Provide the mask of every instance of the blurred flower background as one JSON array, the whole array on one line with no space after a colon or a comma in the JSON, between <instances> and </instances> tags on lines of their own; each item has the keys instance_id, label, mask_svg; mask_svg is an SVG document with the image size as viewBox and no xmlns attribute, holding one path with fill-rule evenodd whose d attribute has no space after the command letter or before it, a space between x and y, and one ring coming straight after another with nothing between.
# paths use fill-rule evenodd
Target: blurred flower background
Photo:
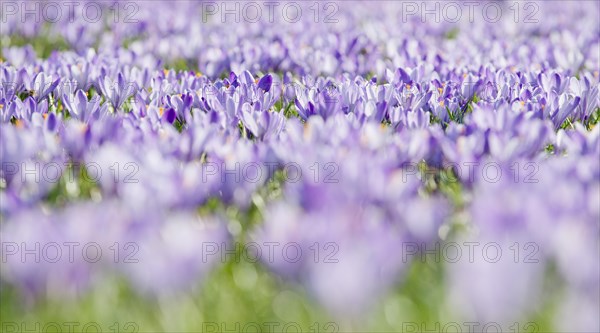
<instances>
[{"instance_id":1,"label":"blurred flower background","mask_svg":"<svg viewBox=\"0 0 600 333\"><path fill-rule=\"evenodd\" d=\"M462 331L467 332L599 332L600 328L600 106L600 5L598 1L283 1L93 0L89 1L3 1L0 5L0 235L1 239L0 322L2 332L160 332L366 332Z\"/></svg>"}]
</instances>

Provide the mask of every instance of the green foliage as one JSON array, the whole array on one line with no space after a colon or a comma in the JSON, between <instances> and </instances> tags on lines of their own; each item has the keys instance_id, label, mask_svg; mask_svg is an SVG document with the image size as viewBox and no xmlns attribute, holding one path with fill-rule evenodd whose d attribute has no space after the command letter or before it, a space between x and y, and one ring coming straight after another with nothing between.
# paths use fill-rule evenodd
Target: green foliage
<instances>
[{"instance_id":1,"label":"green foliage","mask_svg":"<svg viewBox=\"0 0 600 333\"><path fill-rule=\"evenodd\" d=\"M461 31L457 28L453 28L448 31L447 31L445 35L446 39L451 40L453 40L457 38L460 32Z\"/></svg>"},{"instance_id":2,"label":"green foliage","mask_svg":"<svg viewBox=\"0 0 600 333\"><path fill-rule=\"evenodd\" d=\"M45 59L49 57L54 51L65 51L70 49L70 46L66 40L60 35L50 35L46 33L37 35L34 37L28 37L16 35L13 35L8 38L8 44L3 46L9 47L13 46L20 47L30 45L36 53L38 57Z\"/></svg>"},{"instance_id":3,"label":"green foliage","mask_svg":"<svg viewBox=\"0 0 600 333\"><path fill-rule=\"evenodd\" d=\"M597 108L592 114L587 122L586 127L588 130L592 130L600 121L600 108Z\"/></svg>"},{"instance_id":4,"label":"green foliage","mask_svg":"<svg viewBox=\"0 0 600 333\"><path fill-rule=\"evenodd\" d=\"M67 203L73 201L90 200L94 200L101 197L100 189L94 180L94 176L89 174L84 165L71 162L67 164L65 170L52 189L47 195L45 199L46 203L52 206L63 206Z\"/></svg>"},{"instance_id":5,"label":"green foliage","mask_svg":"<svg viewBox=\"0 0 600 333\"><path fill-rule=\"evenodd\" d=\"M193 60L189 59L180 58L168 63L165 67L169 69L174 70L177 72L182 71L189 71L193 70L196 66L195 62Z\"/></svg>"},{"instance_id":6,"label":"green foliage","mask_svg":"<svg viewBox=\"0 0 600 333\"><path fill-rule=\"evenodd\" d=\"M284 116L287 118L293 118L291 117L299 118L299 115L296 108L294 101L290 101L292 102L289 102L284 111Z\"/></svg>"},{"instance_id":7,"label":"green foliage","mask_svg":"<svg viewBox=\"0 0 600 333\"><path fill-rule=\"evenodd\" d=\"M173 123L173 125L177 130L180 134L187 126L186 122L177 118Z\"/></svg>"}]
</instances>

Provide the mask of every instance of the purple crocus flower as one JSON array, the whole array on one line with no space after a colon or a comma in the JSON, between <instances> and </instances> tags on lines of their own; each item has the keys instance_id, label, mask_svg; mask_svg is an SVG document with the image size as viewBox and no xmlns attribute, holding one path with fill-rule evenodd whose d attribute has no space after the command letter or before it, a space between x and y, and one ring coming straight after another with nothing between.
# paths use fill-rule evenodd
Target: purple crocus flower
<instances>
[{"instance_id":1,"label":"purple crocus flower","mask_svg":"<svg viewBox=\"0 0 600 333\"><path fill-rule=\"evenodd\" d=\"M169 95L165 96L166 103L165 103L167 107L174 110L177 118L182 120L190 118L190 113L189 109L192 104L193 100L193 96L190 94L184 94L180 96L176 95L172 96ZM174 119L169 122L173 123Z\"/></svg>"},{"instance_id":2,"label":"purple crocus flower","mask_svg":"<svg viewBox=\"0 0 600 333\"><path fill-rule=\"evenodd\" d=\"M179 295L193 290L197 285L198 281L205 277L212 268L222 261L222 250L230 247L228 233L221 220L210 218L199 218L192 213L186 212L166 215L163 223L156 228L146 228L143 238L135 244L140 248L135 258L137 263L120 265L122 270L138 291L144 295L165 297Z\"/></svg>"},{"instance_id":3,"label":"purple crocus flower","mask_svg":"<svg viewBox=\"0 0 600 333\"><path fill-rule=\"evenodd\" d=\"M16 115L16 108L17 104L13 101L9 101L4 98L0 98L0 122L5 123L6 123L10 122L11 118Z\"/></svg>"},{"instance_id":4,"label":"purple crocus flower","mask_svg":"<svg viewBox=\"0 0 600 333\"><path fill-rule=\"evenodd\" d=\"M59 78L54 79L42 72L39 72L34 78L26 87L32 91L32 95L37 103L39 103L45 99L58 85L61 79Z\"/></svg>"},{"instance_id":5,"label":"purple crocus flower","mask_svg":"<svg viewBox=\"0 0 600 333\"><path fill-rule=\"evenodd\" d=\"M91 122L97 120L107 113L107 104L100 106L100 96L97 95L92 97L92 99L88 101L85 91L79 90L73 95L63 95L62 100L66 108L72 117L86 124Z\"/></svg>"},{"instance_id":6,"label":"purple crocus flower","mask_svg":"<svg viewBox=\"0 0 600 333\"><path fill-rule=\"evenodd\" d=\"M556 145L559 150L565 150L567 154L574 156L594 155L600 154L600 127L596 126L590 132L580 124L576 122L574 130L564 131L566 130L559 130L556 136Z\"/></svg>"},{"instance_id":7,"label":"purple crocus flower","mask_svg":"<svg viewBox=\"0 0 600 333\"><path fill-rule=\"evenodd\" d=\"M48 112L48 101L44 100L39 103L35 102L37 101L32 96L28 97L22 102L18 98L13 101L15 104L15 117L23 121L28 124L35 123L39 124L39 123L43 122L43 118Z\"/></svg>"},{"instance_id":8,"label":"purple crocus flower","mask_svg":"<svg viewBox=\"0 0 600 333\"><path fill-rule=\"evenodd\" d=\"M126 82L124 76L119 72L116 82L111 80L108 76L104 76L99 78L97 83L102 93L106 99L110 102L116 112L129 97L132 96L137 88L135 82Z\"/></svg>"},{"instance_id":9,"label":"purple crocus flower","mask_svg":"<svg viewBox=\"0 0 600 333\"><path fill-rule=\"evenodd\" d=\"M19 94L25 89L24 85L24 81L27 75L26 69L22 68L19 70L12 67L6 66L2 66L2 70L0 73L3 75L0 79L0 98L4 98L9 101Z\"/></svg>"},{"instance_id":10,"label":"purple crocus flower","mask_svg":"<svg viewBox=\"0 0 600 333\"><path fill-rule=\"evenodd\" d=\"M270 91L273 80L272 76L269 74L264 76L258 81L257 87L265 92L269 92Z\"/></svg>"},{"instance_id":11,"label":"purple crocus flower","mask_svg":"<svg viewBox=\"0 0 600 333\"><path fill-rule=\"evenodd\" d=\"M561 95L560 97L556 96L552 99L550 105L546 106L549 110L548 115L553 122L556 128L558 128L563 125L563 124L568 117L573 116L573 112L579 104L582 98L578 96L573 99L569 99L566 95Z\"/></svg>"},{"instance_id":12,"label":"purple crocus flower","mask_svg":"<svg viewBox=\"0 0 600 333\"><path fill-rule=\"evenodd\" d=\"M266 111L261 111L253 109L247 102L242 107L240 118L243 124L253 135L261 140L268 140L277 136L283 129L285 125L285 117L280 112Z\"/></svg>"}]
</instances>

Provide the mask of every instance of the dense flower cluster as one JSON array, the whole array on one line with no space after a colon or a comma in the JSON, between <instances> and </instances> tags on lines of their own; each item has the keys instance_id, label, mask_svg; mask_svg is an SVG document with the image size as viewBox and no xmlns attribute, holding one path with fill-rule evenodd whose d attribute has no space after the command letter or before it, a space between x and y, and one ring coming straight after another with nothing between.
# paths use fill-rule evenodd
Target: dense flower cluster
<instances>
[{"instance_id":1,"label":"dense flower cluster","mask_svg":"<svg viewBox=\"0 0 600 333\"><path fill-rule=\"evenodd\" d=\"M424 22L419 15L398 25L400 3L385 1L377 4L356 2L336 7L337 23L317 22L308 10L295 23L276 16L273 22L222 24L220 14L207 17L205 1L143 1L136 4L135 22L111 23L113 15L92 24L74 11L49 25L19 13L2 20L2 41L33 40L39 36L63 43L65 50L50 52L45 59L33 45L4 47L0 67L0 210L3 243L2 282L18 288L25 298L77 296L113 275L124 277L141 295L170 295L192 289L214 267L224 263L222 252L238 242L281 245L275 256L257 255L259 262L285 281L298 283L337 319L363 314L402 280L413 261L437 261L424 253L448 244L480 244L471 252L464 246L458 259L441 250L447 306L453 318L510 324L537 316L547 298L549 276L561 281L560 290L551 290L565 299L552 310L555 330L598 331L600 304L600 201L599 50L598 3L585 1L573 6L555 1L536 2L544 15L537 24L516 23L507 3L499 3L505 14L499 21ZM257 209L261 215L256 225L241 225L209 207L215 204L247 212ZM67 255L70 242L78 242L74 257ZM105 253L96 261L93 253L99 249ZM495 261L494 249L503 252Z\"/></svg>"}]
</instances>

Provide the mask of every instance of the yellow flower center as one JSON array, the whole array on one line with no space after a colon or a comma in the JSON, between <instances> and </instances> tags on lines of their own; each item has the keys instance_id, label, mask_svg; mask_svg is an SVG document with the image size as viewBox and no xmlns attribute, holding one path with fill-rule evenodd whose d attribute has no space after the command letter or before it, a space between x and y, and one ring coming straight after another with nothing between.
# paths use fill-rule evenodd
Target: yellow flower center
<instances>
[{"instance_id":1,"label":"yellow flower center","mask_svg":"<svg viewBox=\"0 0 600 333\"><path fill-rule=\"evenodd\" d=\"M159 116L160 114L161 118L164 113L164 107L160 107L159 110Z\"/></svg>"}]
</instances>

